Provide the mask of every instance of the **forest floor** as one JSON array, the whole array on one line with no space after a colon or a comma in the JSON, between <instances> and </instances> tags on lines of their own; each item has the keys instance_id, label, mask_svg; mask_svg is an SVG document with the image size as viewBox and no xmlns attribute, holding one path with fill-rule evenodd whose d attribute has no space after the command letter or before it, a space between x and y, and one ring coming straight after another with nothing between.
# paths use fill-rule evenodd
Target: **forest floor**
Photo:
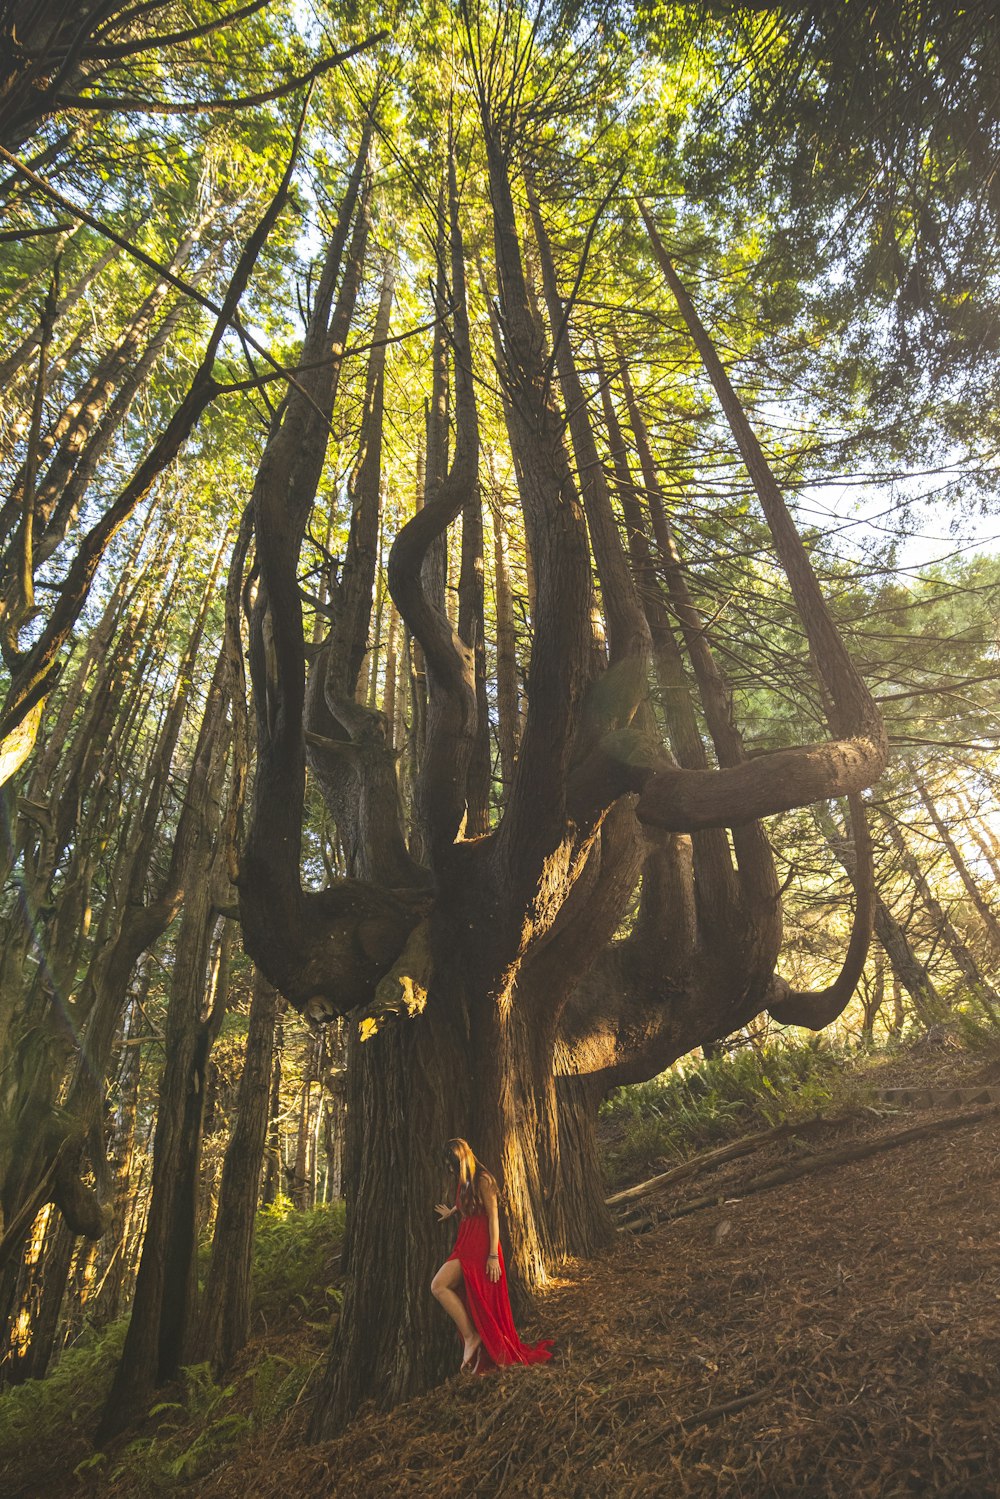
<instances>
[{"instance_id":1,"label":"forest floor","mask_svg":"<svg viewBox=\"0 0 1000 1499\"><path fill-rule=\"evenodd\" d=\"M623 1228L608 1254L572 1265L539 1298L524 1337L554 1336L557 1346L551 1365L500 1371L482 1379L462 1377L387 1414L366 1411L333 1443L306 1445L307 1402L248 1440L213 1472L170 1492L213 1499L284 1499L289 1494L367 1499L485 1495L592 1499L669 1496L851 1496L937 1495L981 1499L1000 1494L1000 1223L1000 1105L969 1099L983 1085L1000 1097L1000 1071L964 1054L924 1052L873 1064L868 1079L874 1088L935 1088L936 1108L873 1095L873 1103L816 1139L808 1128L771 1141L762 1150L644 1196L637 1228ZM814 1155L878 1141L956 1116L963 1122L861 1159L814 1168ZM38 1489L39 1496L97 1495L136 1499L153 1489L96 1475ZM753 1191L755 1178L798 1164L809 1173L771 1189ZM678 1209L709 1196L712 1204L675 1218Z\"/></svg>"}]
</instances>

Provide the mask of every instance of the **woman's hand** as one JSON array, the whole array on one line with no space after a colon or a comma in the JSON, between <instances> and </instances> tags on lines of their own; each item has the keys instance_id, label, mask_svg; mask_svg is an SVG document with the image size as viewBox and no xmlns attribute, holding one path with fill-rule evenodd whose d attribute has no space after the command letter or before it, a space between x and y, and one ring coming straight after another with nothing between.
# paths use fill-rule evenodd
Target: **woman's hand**
<instances>
[{"instance_id":1,"label":"woman's hand","mask_svg":"<svg viewBox=\"0 0 1000 1499\"><path fill-rule=\"evenodd\" d=\"M499 1256L491 1254L487 1259L487 1275L490 1281L495 1282L500 1280L501 1274Z\"/></svg>"},{"instance_id":2,"label":"woman's hand","mask_svg":"<svg viewBox=\"0 0 1000 1499\"><path fill-rule=\"evenodd\" d=\"M435 1205L435 1210L438 1215L439 1221L445 1221L454 1215L458 1208L448 1206L444 1203L439 1203Z\"/></svg>"}]
</instances>

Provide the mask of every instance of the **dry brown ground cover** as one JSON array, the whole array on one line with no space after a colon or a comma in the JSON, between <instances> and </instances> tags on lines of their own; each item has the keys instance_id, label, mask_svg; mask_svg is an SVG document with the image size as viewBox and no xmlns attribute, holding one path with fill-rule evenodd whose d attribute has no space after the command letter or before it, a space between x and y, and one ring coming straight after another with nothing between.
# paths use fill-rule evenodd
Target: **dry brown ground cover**
<instances>
[{"instance_id":1,"label":"dry brown ground cover","mask_svg":"<svg viewBox=\"0 0 1000 1499\"><path fill-rule=\"evenodd\" d=\"M448 1499L475 1495L597 1499L691 1495L861 1499L923 1494L985 1499L1000 1495L1000 1442L996 1436L1000 1379L1000 1108L890 1112L877 1105L835 1131L778 1140L765 1149L643 1199L645 1232L623 1232L606 1257L573 1266L539 1298L525 1337L556 1336L558 1352L551 1366L501 1371L481 1380L460 1377L387 1415L367 1410L338 1441L306 1445L307 1401L247 1443L212 1475L173 1492L213 1499L285 1499L289 1494L350 1499ZM755 1177L820 1152L956 1114L979 1120L755 1195L744 1195ZM873 1068L875 1087L975 1085L1000 1079L965 1056L932 1054ZM45 1484L39 1495L140 1499L133 1481L94 1474L92 1481ZM671 1221L678 1206L711 1192L714 1206Z\"/></svg>"},{"instance_id":2,"label":"dry brown ground cover","mask_svg":"<svg viewBox=\"0 0 1000 1499\"><path fill-rule=\"evenodd\" d=\"M286 1494L380 1496L628 1496L854 1496L941 1495L985 1499L1000 1493L1000 1443L996 1434L1000 1385L1000 1116L740 1200L740 1185L803 1149L794 1139L713 1175L722 1205L621 1240L599 1261L575 1265L541 1297L527 1336L556 1335L559 1353L551 1367L504 1371L482 1380L460 1379L387 1415L366 1412L339 1441L303 1447L300 1419L197 1487L207 1499L275 1499ZM934 1118L925 1111L904 1118L867 1115L840 1134L843 1141ZM947 1058L936 1068L941 1082L969 1082L976 1070ZM664 1212L707 1189L704 1176L657 1205ZM884 1081L895 1086L911 1079L897 1070Z\"/></svg>"}]
</instances>

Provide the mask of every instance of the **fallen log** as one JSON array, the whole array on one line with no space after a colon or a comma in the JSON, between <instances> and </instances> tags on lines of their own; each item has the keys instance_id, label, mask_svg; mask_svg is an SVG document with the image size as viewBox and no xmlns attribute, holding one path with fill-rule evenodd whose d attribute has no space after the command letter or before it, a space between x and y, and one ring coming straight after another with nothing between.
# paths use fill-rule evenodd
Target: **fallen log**
<instances>
[{"instance_id":1,"label":"fallen log","mask_svg":"<svg viewBox=\"0 0 1000 1499\"><path fill-rule=\"evenodd\" d=\"M849 1123L852 1116L817 1116L810 1119L782 1124L699 1154L671 1169L634 1186L618 1192L606 1198L606 1206L618 1207L645 1195L652 1190L682 1181L716 1166L752 1153L769 1144L792 1135L807 1133L819 1127L836 1127Z\"/></svg>"},{"instance_id":2,"label":"fallen log","mask_svg":"<svg viewBox=\"0 0 1000 1499\"><path fill-rule=\"evenodd\" d=\"M916 1126L836 1149L801 1158L792 1164L759 1175L742 1184L733 1184L724 1192L716 1192L693 1199L659 1215L658 1222L662 1224L726 1202L732 1202L793 1181L809 1174L847 1164L950 1130L977 1123L1000 1114L1000 1103L973 1111L950 1115ZM651 1218L630 1226L633 1232L645 1232L657 1225Z\"/></svg>"},{"instance_id":3,"label":"fallen log","mask_svg":"<svg viewBox=\"0 0 1000 1499\"><path fill-rule=\"evenodd\" d=\"M912 1109L928 1109L1000 1102L1000 1088L993 1085L980 1085L943 1088L927 1086L890 1087L878 1090L877 1096L882 1102L895 1106L908 1107Z\"/></svg>"}]
</instances>

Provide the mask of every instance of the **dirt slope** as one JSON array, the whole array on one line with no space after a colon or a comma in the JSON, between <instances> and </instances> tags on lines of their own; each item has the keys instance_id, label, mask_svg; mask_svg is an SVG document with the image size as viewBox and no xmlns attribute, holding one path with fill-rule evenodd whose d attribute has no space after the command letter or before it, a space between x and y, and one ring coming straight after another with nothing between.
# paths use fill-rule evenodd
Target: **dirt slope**
<instances>
[{"instance_id":1,"label":"dirt slope","mask_svg":"<svg viewBox=\"0 0 1000 1499\"><path fill-rule=\"evenodd\" d=\"M653 1217L718 1186L723 1204L636 1234L625 1232L606 1258L573 1267L541 1297L526 1336L555 1335L558 1359L549 1367L501 1372L482 1380L461 1379L390 1414L364 1416L338 1441L317 1448L303 1445L304 1410L297 1413L276 1444L273 1435L191 1490L210 1499L285 1499L288 1493L373 1499L389 1496L549 1495L562 1499L638 1496L861 1496L940 1495L984 1499L1000 1494L1000 1117L995 1113L978 1122L739 1200L741 1184L812 1147L794 1139L675 1189L670 1198L653 1202ZM935 1118L926 1110L889 1117L868 1116L841 1134L844 1141Z\"/></svg>"}]
</instances>

